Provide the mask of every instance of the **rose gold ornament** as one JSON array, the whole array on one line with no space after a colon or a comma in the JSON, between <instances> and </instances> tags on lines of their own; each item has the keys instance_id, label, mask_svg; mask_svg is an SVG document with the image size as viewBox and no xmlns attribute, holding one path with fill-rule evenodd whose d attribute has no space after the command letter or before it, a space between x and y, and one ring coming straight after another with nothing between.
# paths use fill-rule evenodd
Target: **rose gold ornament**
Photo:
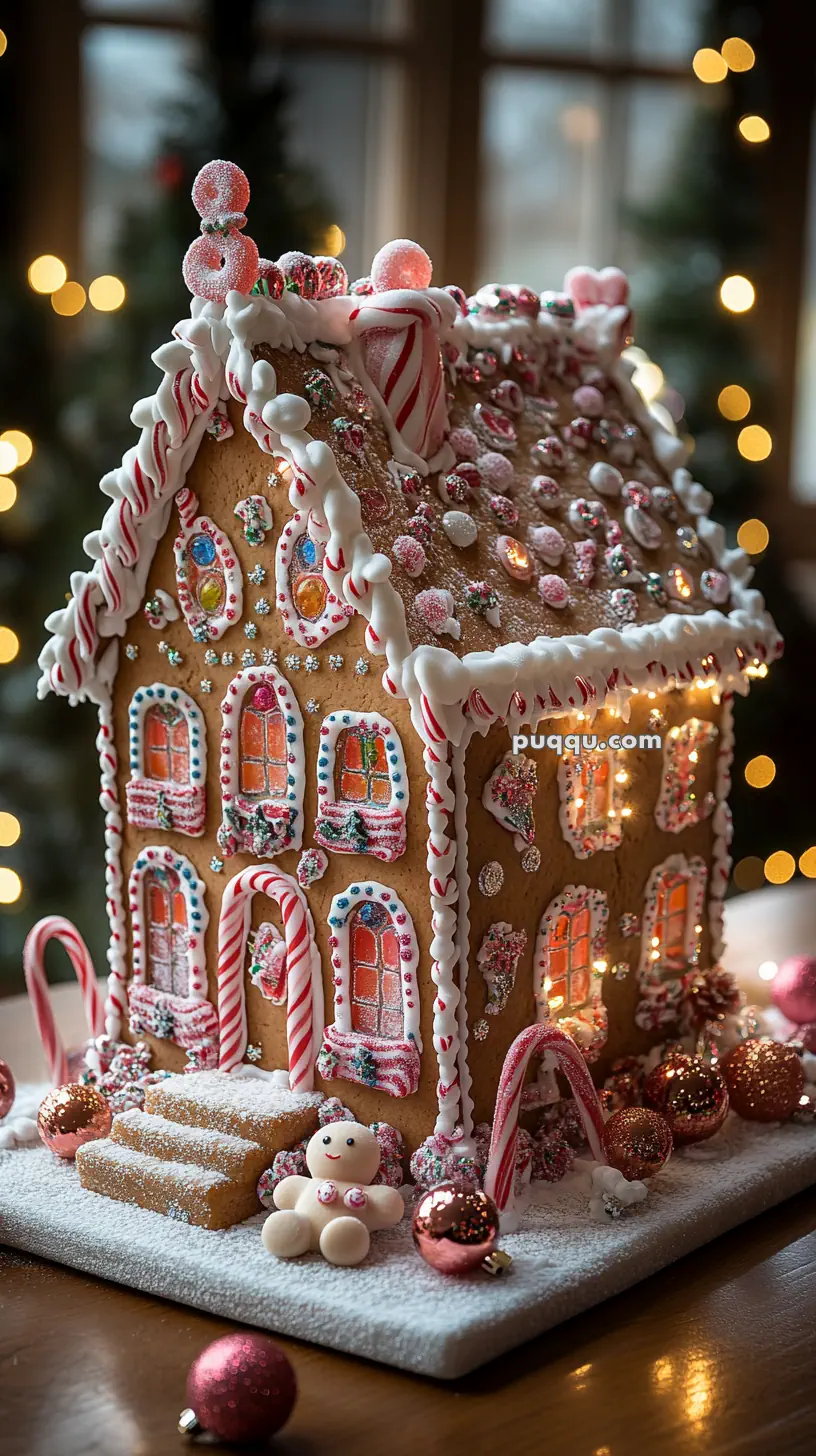
<instances>
[{"instance_id":1,"label":"rose gold ornament","mask_svg":"<svg viewBox=\"0 0 816 1456\"><path fill-rule=\"evenodd\" d=\"M698 1057L677 1053L669 1057L652 1070L644 1083L644 1101L647 1107L662 1114L670 1127L675 1147L691 1144L710 1138L720 1129L728 1112L729 1102L728 1088L719 1069Z\"/></svg>"},{"instance_id":2,"label":"rose gold ornament","mask_svg":"<svg viewBox=\"0 0 816 1456\"><path fill-rule=\"evenodd\" d=\"M0 1121L11 1111L15 1097L15 1081L11 1069L4 1060L0 1057Z\"/></svg>"},{"instance_id":3,"label":"rose gold ornament","mask_svg":"<svg viewBox=\"0 0 816 1456\"><path fill-rule=\"evenodd\" d=\"M492 1199L480 1189L464 1190L450 1182L439 1185L422 1196L413 1212L412 1229L414 1244L426 1263L444 1274L462 1274L476 1268L493 1253L499 1227L498 1211Z\"/></svg>"},{"instance_id":4,"label":"rose gold ornament","mask_svg":"<svg viewBox=\"0 0 816 1456\"><path fill-rule=\"evenodd\" d=\"M787 1019L797 1025L805 1025L816 1021L816 957L798 955L787 959L781 964L771 986L771 993L773 1001Z\"/></svg>"},{"instance_id":5,"label":"rose gold ornament","mask_svg":"<svg viewBox=\"0 0 816 1456\"><path fill-rule=\"evenodd\" d=\"M623 1174L628 1181L641 1180L655 1175L664 1167L672 1152L672 1133L665 1116L649 1108L627 1107L614 1112L604 1127L603 1145L609 1164Z\"/></svg>"},{"instance_id":6,"label":"rose gold ornament","mask_svg":"<svg viewBox=\"0 0 816 1456\"><path fill-rule=\"evenodd\" d=\"M213 1342L197 1357L189 1371L186 1394L190 1409L184 1411L179 1420L179 1433L193 1435L203 1429L225 1442L264 1442L284 1425L292 1411L297 1395L297 1382L292 1365L282 1350L266 1335L247 1331L224 1336Z\"/></svg>"},{"instance_id":7,"label":"rose gold ornament","mask_svg":"<svg viewBox=\"0 0 816 1456\"><path fill-rule=\"evenodd\" d=\"M734 1110L745 1119L763 1122L774 1122L786 1119L796 1110L804 1089L804 1073L801 1059L793 1048L777 1042L749 1039L735 1047L724 1059L722 1065Z\"/></svg>"},{"instance_id":8,"label":"rose gold ornament","mask_svg":"<svg viewBox=\"0 0 816 1456\"><path fill-rule=\"evenodd\" d=\"M53 1152L64 1159L73 1159L79 1147L86 1143L107 1136L111 1127L112 1117L109 1104L103 1096L89 1085L67 1084L48 1093L40 1105L37 1120L39 1134L44 1144Z\"/></svg>"}]
</instances>

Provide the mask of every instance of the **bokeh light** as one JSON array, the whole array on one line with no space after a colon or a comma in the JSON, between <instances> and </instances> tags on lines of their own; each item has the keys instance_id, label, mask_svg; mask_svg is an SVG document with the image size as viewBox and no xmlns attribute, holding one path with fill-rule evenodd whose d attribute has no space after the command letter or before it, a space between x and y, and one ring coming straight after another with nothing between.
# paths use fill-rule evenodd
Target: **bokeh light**
<instances>
[{"instance_id":1,"label":"bokeh light","mask_svg":"<svg viewBox=\"0 0 816 1456\"><path fill-rule=\"evenodd\" d=\"M13 661L19 651L19 640L15 632L11 629L4 626L0 626L0 664L5 664Z\"/></svg>"},{"instance_id":2,"label":"bokeh light","mask_svg":"<svg viewBox=\"0 0 816 1456\"><path fill-rule=\"evenodd\" d=\"M719 52L711 48L701 48L695 54L692 61L692 68L697 79L706 84L718 83L724 80L728 71L727 63Z\"/></svg>"},{"instance_id":3,"label":"bokeh light","mask_svg":"<svg viewBox=\"0 0 816 1456\"><path fill-rule=\"evenodd\" d=\"M7 49L8 44L7 37L4 31L0 30L0 56L4 55Z\"/></svg>"},{"instance_id":4,"label":"bokeh light","mask_svg":"<svg viewBox=\"0 0 816 1456\"><path fill-rule=\"evenodd\" d=\"M88 299L92 307L99 311L114 311L123 305L126 295L125 286L119 278L113 275L100 275L90 283L88 291Z\"/></svg>"},{"instance_id":5,"label":"bokeh light","mask_svg":"<svg viewBox=\"0 0 816 1456\"><path fill-rule=\"evenodd\" d=\"M721 55L727 66L731 71L739 73L749 71L754 66L756 58L753 48L743 38L731 37L724 42L721 48Z\"/></svg>"},{"instance_id":6,"label":"bokeh light","mask_svg":"<svg viewBox=\"0 0 816 1456\"><path fill-rule=\"evenodd\" d=\"M743 427L739 434L737 440L737 447L740 454L747 460L757 462L767 459L771 453L773 446L773 440L768 430L756 424Z\"/></svg>"},{"instance_id":7,"label":"bokeh light","mask_svg":"<svg viewBox=\"0 0 816 1456\"><path fill-rule=\"evenodd\" d=\"M717 402L720 413L727 419L733 421L738 421L745 418L751 409L751 399L748 391L739 385L733 384L724 387L719 393Z\"/></svg>"},{"instance_id":8,"label":"bokeh light","mask_svg":"<svg viewBox=\"0 0 816 1456\"><path fill-rule=\"evenodd\" d=\"M324 255L339 258L346 247L346 236L340 225L333 224L328 226L322 239L321 248Z\"/></svg>"},{"instance_id":9,"label":"bokeh light","mask_svg":"<svg viewBox=\"0 0 816 1456\"><path fill-rule=\"evenodd\" d=\"M34 447L31 438L23 431L12 429L4 432L0 436L0 443L12 446L16 453L18 467L25 464L32 458Z\"/></svg>"},{"instance_id":10,"label":"bokeh light","mask_svg":"<svg viewBox=\"0 0 816 1456\"><path fill-rule=\"evenodd\" d=\"M648 358L643 362L637 364L632 376L632 382L646 401L650 403L656 399L663 387L664 381L663 372L659 366Z\"/></svg>"},{"instance_id":11,"label":"bokeh light","mask_svg":"<svg viewBox=\"0 0 816 1456\"><path fill-rule=\"evenodd\" d=\"M773 980L778 972L778 964L773 961L765 961L759 965L757 974L761 980L769 982Z\"/></svg>"},{"instance_id":12,"label":"bokeh light","mask_svg":"<svg viewBox=\"0 0 816 1456\"><path fill-rule=\"evenodd\" d=\"M19 458L16 449L12 443L0 441L0 473L7 474L16 469L19 463Z\"/></svg>"},{"instance_id":13,"label":"bokeh light","mask_svg":"<svg viewBox=\"0 0 816 1456\"><path fill-rule=\"evenodd\" d=\"M768 140L771 134L771 130L767 121L761 116L757 114L750 114L741 118L738 124L739 133L745 141L754 144L762 143Z\"/></svg>"},{"instance_id":14,"label":"bokeh light","mask_svg":"<svg viewBox=\"0 0 816 1456\"><path fill-rule=\"evenodd\" d=\"M0 847L10 847L19 840L21 833L21 824L15 815L7 811L0 811Z\"/></svg>"},{"instance_id":15,"label":"bokeh light","mask_svg":"<svg viewBox=\"0 0 816 1456\"><path fill-rule=\"evenodd\" d=\"M816 846L812 846L802 853L799 860L799 869L802 874L808 878L816 878Z\"/></svg>"},{"instance_id":16,"label":"bokeh light","mask_svg":"<svg viewBox=\"0 0 816 1456\"><path fill-rule=\"evenodd\" d=\"M748 785L754 788L765 788L772 783L776 775L776 766L774 760L767 755L758 755L751 759L745 767L745 778Z\"/></svg>"},{"instance_id":17,"label":"bokeh light","mask_svg":"<svg viewBox=\"0 0 816 1456\"><path fill-rule=\"evenodd\" d=\"M750 309L754 304L756 295L754 286L746 276L736 274L726 277L720 285L720 298L725 308L732 312L741 313Z\"/></svg>"},{"instance_id":18,"label":"bokeh light","mask_svg":"<svg viewBox=\"0 0 816 1456\"><path fill-rule=\"evenodd\" d=\"M0 514L9 510L15 505L17 497L17 488L13 480L9 476L0 476Z\"/></svg>"},{"instance_id":19,"label":"bokeh light","mask_svg":"<svg viewBox=\"0 0 816 1456\"><path fill-rule=\"evenodd\" d=\"M0 866L0 904L9 905L18 901L22 893L22 882L18 874L13 870L7 867Z\"/></svg>"},{"instance_id":20,"label":"bokeh light","mask_svg":"<svg viewBox=\"0 0 816 1456\"><path fill-rule=\"evenodd\" d=\"M764 876L770 883L779 885L785 883L791 879L796 869L796 862L792 854L786 851L777 851L767 858L764 865Z\"/></svg>"},{"instance_id":21,"label":"bokeh light","mask_svg":"<svg viewBox=\"0 0 816 1456\"><path fill-rule=\"evenodd\" d=\"M52 294L65 284L68 275L66 266L57 256L49 254L39 255L30 265L27 274L30 286L36 292L42 294Z\"/></svg>"},{"instance_id":22,"label":"bokeh light","mask_svg":"<svg viewBox=\"0 0 816 1456\"><path fill-rule=\"evenodd\" d=\"M757 889L764 883L764 867L762 859L757 856L747 856L739 861L734 870L734 881L737 888L743 891L749 891Z\"/></svg>"},{"instance_id":23,"label":"bokeh light","mask_svg":"<svg viewBox=\"0 0 816 1456\"><path fill-rule=\"evenodd\" d=\"M86 294L83 286L74 281L68 281L51 295L51 306L58 315L66 317L76 316L84 307L86 302Z\"/></svg>"},{"instance_id":24,"label":"bokeh light","mask_svg":"<svg viewBox=\"0 0 816 1456\"><path fill-rule=\"evenodd\" d=\"M737 533L737 542L741 549L752 555L757 555L766 549L769 542L769 532L765 523L755 517L741 523Z\"/></svg>"}]
</instances>

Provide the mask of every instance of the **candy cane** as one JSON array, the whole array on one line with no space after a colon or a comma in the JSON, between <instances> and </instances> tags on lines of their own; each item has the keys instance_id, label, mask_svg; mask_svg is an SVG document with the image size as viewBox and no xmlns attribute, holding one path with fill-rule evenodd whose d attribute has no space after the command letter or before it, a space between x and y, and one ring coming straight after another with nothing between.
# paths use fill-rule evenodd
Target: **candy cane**
<instances>
[{"instance_id":1,"label":"candy cane","mask_svg":"<svg viewBox=\"0 0 816 1456\"><path fill-rule=\"evenodd\" d=\"M230 1071L242 1061L247 1041L244 971L245 946L250 926L252 898L258 892L276 900L283 918L287 961L287 1040L289 1059L289 1087L294 1091L309 1091L314 1087L315 1056L322 1031L322 981L311 913L300 889L293 878L273 868L251 867L236 874L227 885L222 898L218 940L218 1010L220 1029L220 1071Z\"/></svg>"},{"instance_id":2,"label":"candy cane","mask_svg":"<svg viewBox=\"0 0 816 1456\"><path fill-rule=\"evenodd\" d=\"M81 989L90 1036L97 1037L104 1032L103 1004L100 995L93 963L85 942L71 922L59 916L48 916L37 922L27 936L23 956L25 978L51 1077L56 1087L69 1081L68 1060L64 1045L57 1029L45 974L44 958L45 946L54 938L63 946L70 960Z\"/></svg>"},{"instance_id":3,"label":"candy cane","mask_svg":"<svg viewBox=\"0 0 816 1456\"><path fill-rule=\"evenodd\" d=\"M554 1054L559 1069L567 1078L578 1106L593 1156L599 1163L606 1163L602 1142L604 1121L600 1102L582 1053L569 1035L551 1022L529 1026L515 1039L506 1056L500 1078L484 1189L493 1198L501 1212L511 1209L518 1136L518 1116L525 1076L531 1057L550 1051Z\"/></svg>"}]
</instances>

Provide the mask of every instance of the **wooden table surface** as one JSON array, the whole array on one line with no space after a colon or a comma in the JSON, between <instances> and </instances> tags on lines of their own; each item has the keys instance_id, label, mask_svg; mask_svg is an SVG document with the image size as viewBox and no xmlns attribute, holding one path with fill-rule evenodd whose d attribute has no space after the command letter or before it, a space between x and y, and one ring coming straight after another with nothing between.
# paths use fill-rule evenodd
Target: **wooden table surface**
<instances>
[{"instance_id":1,"label":"wooden table surface","mask_svg":"<svg viewBox=\"0 0 816 1456\"><path fill-rule=\"evenodd\" d=\"M301 1394L290 1422L272 1448L281 1456L434 1456L499 1452L505 1456L661 1456L806 1456L816 1453L816 1384L813 1371L816 1306L816 1200L813 1189L716 1241L635 1288L459 1381L441 1384L281 1338L296 1371ZM0 1454L8 1456L175 1456L189 1444L175 1432L189 1364L205 1345L235 1325L0 1248ZM229 1449L209 1442L200 1448L214 1453Z\"/></svg>"}]
</instances>

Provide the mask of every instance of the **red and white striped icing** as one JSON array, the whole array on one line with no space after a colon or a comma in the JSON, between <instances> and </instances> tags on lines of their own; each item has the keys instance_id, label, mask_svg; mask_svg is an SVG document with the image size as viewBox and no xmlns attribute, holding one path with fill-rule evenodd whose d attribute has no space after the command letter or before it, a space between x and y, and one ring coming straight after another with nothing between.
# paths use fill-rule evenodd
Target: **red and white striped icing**
<instances>
[{"instance_id":1,"label":"red and white striped icing","mask_svg":"<svg viewBox=\"0 0 816 1456\"><path fill-rule=\"evenodd\" d=\"M51 1079L56 1087L69 1081L68 1059L65 1047L56 1025L45 973L45 948L50 941L56 940L66 951L80 986L89 1035L94 1038L102 1034L104 1027L103 1005L91 956L83 939L71 922L61 916L48 916L36 923L27 936L23 954L24 974Z\"/></svg>"}]
</instances>

